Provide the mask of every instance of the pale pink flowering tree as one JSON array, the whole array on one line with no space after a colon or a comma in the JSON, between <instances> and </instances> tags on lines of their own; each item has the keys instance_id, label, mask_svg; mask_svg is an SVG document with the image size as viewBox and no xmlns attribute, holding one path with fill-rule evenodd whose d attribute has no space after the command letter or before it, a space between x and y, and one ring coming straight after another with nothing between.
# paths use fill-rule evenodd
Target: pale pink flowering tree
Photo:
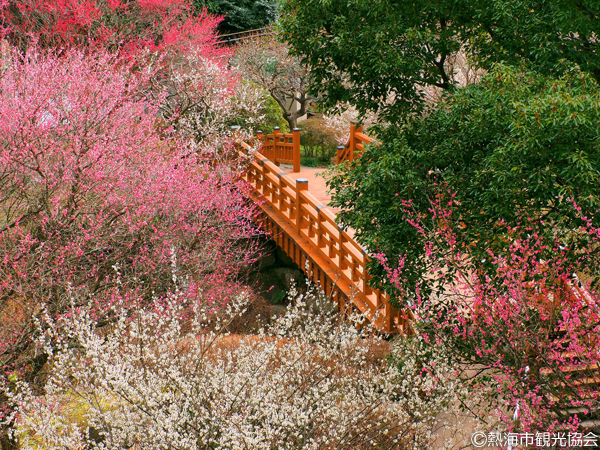
<instances>
[{"instance_id":1,"label":"pale pink flowering tree","mask_svg":"<svg viewBox=\"0 0 600 450\"><path fill-rule=\"evenodd\" d=\"M39 347L52 356L44 394L36 393L30 384L18 381L9 393L20 421L16 434L24 446L48 449L105 448L173 449L332 450L466 448L449 412L458 416L455 406L468 394L442 352L430 359L418 338L390 343L366 329L359 333L354 325L363 320L358 316L335 312L328 298L309 284L308 293L300 294L291 287L291 303L284 314L265 325L255 334L230 334L231 327L250 305L247 296L241 295L216 314L204 305L198 305L183 323L180 318L185 312L175 294L151 309L145 308L130 314L115 308L115 323L99 332L96 321L87 307L74 308L72 314L57 321L47 319L47 327L38 336ZM473 395L464 403L472 409L480 397ZM439 434L444 434L443 443L435 444ZM447 417L438 417L442 409Z\"/></svg>"},{"instance_id":2,"label":"pale pink flowering tree","mask_svg":"<svg viewBox=\"0 0 600 450\"><path fill-rule=\"evenodd\" d=\"M169 123L159 119L158 112L162 98L144 97L153 70L131 70L132 63L103 52L90 54L74 50L63 51L60 57L31 50L23 56L13 52L0 80L0 321L0 369L4 379L36 380L49 356L31 346L36 334L36 322L43 324L45 315L54 318L65 313L72 297L88 302L98 324L110 322L113 303L138 308L175 290L182 302L210 304L217 308L243 289L238 279L241 270L257 256L251 238L256 231L251 221L254 213L235 171L211 161L210 165L189 150L188 144L169 130ZM4 427L0 436L3 449L16 447ZM6 407L7 396L0 390L0 406Z\"/></svg>"},{"instance_id":3,"label":"pale pink flowering tree","mask_svg":"<svg viewBox=\"0 0 600 450\"><path fill-rule=\"evenodd\" d=\"M91 53L98 50L121 55L138 63L132 68L156 66L155 74L145 88L152 94L161 99L160 115L172 124L176 132L193 138L196 150L208 150L216 141L207 146L202 142L207 136L226 135L231 125L246 125L247 129L260 122L264 101L262 92L244 83L227 67L231 52L228 47L217 45L216 27L223 17L211 15L204 10L195 10L190 0L61 0L53 2L41 2L30 0L0 1L0 15L3 25L0 29L0 41L3 48L9 43L22 51L33 43L38 47L55 50L76 47Z\"/></svg>"},{"instance_id":4,"label":"pale pink flowering tree","mask_svg":"<svg viewBox=\"0 0 600 450\"><path fill-rule=\"evenodd\" d=\"M432 222L426 223L417 214L410 201L403 201L405 219L417 229L423 240L430 276L425 282L434 287L432 295L425 296L417 285L417 295L410 298L404 289L408 281L403 274L405 258L400 257L398 266L392 268L383 254L375 255L387 272L387 278L412 310L417 319L416 327L433 345L442 343L449 348L456 365L467 369L471 375L470 384L476 389L486 386L495 388L488 407L499 415L512 431L551 431L559 429L583 430L599 426L600 416L600 298L586 277L586 273L600 240L600 230L592 226L590 218L582 217L582 225L571 234L589 237L590 245L578 251L578 257L569 261L566 256L569 250L559 238L549 241L536 234L531 225L532 218L523 218L518 227L510 227L500 222L496 224L499 238L504 240L504 251L500 254L488 249L487 260L473 261L467 248L458 246L454 227L462 225L454 210L458 200L455 193L443 192L431 202ZM540 253L552 249L552 258L540 259ZM495 270L485 272L480 269L482 264L491 264Z\"/></svg>"},{"instance_id":5,"label":"pale pink flowering tree","mask_svg":"<svg viewBox=\"0 0 600 450\"><path fill-rule=\"evenodd\" d=\"M181 54L171 54L159 60L161 69L159 75L152 79L152 90L159 93L168 92L165 100L161 102L160 115L171 122L177 134L188 137L197 144L197 151L207 151L206 140L211 157L217 157L213 151L217 138L228 135L232 125L241 125L245 131L251 133L264 118L264 93L260 87L246 82L226 67L222 60L206 57L200 49L194 49Z\"/></svg>"}]
</instances>

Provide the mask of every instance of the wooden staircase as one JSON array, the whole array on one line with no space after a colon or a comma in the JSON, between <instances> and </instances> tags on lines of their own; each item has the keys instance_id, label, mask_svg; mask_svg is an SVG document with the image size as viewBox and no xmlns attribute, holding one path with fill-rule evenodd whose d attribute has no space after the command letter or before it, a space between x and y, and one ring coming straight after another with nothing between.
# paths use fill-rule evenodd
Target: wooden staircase
<instances>
[{"instance_id":1,"label":"wooden staircase","mask_svg":"<svg viewBox=\"0 0 600 450\"><path fill-rule=\"evenodd\" d=\"M572 417L576 417L580 420L583 428L593 430L596 434L600 434L600 399L597 394L600 383L600 367L597 363L586 361L579 355L569 351L570 341L562 328L552 334L552 338L560 347L562 354L569 362L558 370L542 369L541 373L547 377L552 384L559 386L563 397L554 399L556 405L552 408L556 414L557 420L563 422ZM590 292L581 286L575 281L563 285L565 295L573 297L579 302L586 303L593 302ZM595 345L600 346L600 342Z\"/></svg>"}]
</instances>

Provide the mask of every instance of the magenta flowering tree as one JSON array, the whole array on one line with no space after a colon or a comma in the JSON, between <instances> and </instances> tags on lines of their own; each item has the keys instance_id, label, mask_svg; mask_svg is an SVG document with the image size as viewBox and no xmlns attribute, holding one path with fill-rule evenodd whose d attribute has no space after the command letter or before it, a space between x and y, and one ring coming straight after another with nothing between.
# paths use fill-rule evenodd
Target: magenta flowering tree
<instances>
[{"instance_id":1,"label":"magenta flowering tree","mask_svg":"<svg viewBox=\"0 0 600 450\"><path fill-rule=\"evenodd\" d=\"M0 4L1 33L8 36L11 43L23 50L33 42L47 48L53 48L71 46L87 46L105 48L112 51L119 50L127 54L137 53L141 50L155 50L176 49L181 51L200 48L205 56L212 57L228 52L216 46L216 27L223 18L208 14L205 9L196 12L190 1L184 0L56 0L44 2L33 0L3 0Z\"/></svg>"},{"instance_id":2,"label":"magenta flowering tree","mask_svg":"<svg viewBox=\"0 0 600 450\"><path fill-rule=\"evenodd\" d=\"M554 240L538 235L530 222L541 219L524 218L517 226L508 226L500 221L496 225L500 239L504 240L503 250L499 252L489 249L485 260L475 262L468 246L462 245L456 235L457 229L465 226L457 216L456 206L460 203L455 193L442 191L431 203L430 220L426 223L410 201L403 201L405 218L417 231L423 240L425 260L430 275L422 284L428 284L427 291L417 284L412 295L406 290L405 257L400 256L398 266L391 267L384 254L375 255L386 272L389 281L406 301L417 319L416 328L432 343L443 344L450 349L454 362L472 375L468 381L476 389L485 386L494 388L490 404L513 431L550 431L566 427L575 430L598 426L600 419L600 299L597 291L591 288L587 270L600 241L600 230L592 225L590 217L581 216L582 225L571 232L589 243L587 247L579 249L577 258L567 255L569 250L558 236ZM482 263L493 266L493 271L481 271ZM581 212L581 208L574 203L575 210Z\"/></svg>"},{"instance_id":3,"label":"magenta flowering tree","mask_svg":"<svg viewBox=\"0 0 600 450\"><path fill-rule=\"evenodd\" d=\"M257 232L252 224L254 210L247 201L244 186L238 182L236 165L207 164L157 116L162 99L143 95L154 73L149 70L131 70L131 63L101 51L91 55L77 50L66 50L60 57L32 50L22 56L15 52L3 64L3 74L0 78L0 290L0 375L5 380L34 380L42 373L48 354L33 351L31 344L45 317L59 317L76 303L90 301L98 324L110 322L113 307L137 308L176 291L181 301L191 305L198 302L219 307L244 289L238 279L241 270L257 256L251 238ZM15 447L4 428L0 437L3 449ZM0 406L6 407L6 397L0 389Z\"/></svg>"}]
</instances>

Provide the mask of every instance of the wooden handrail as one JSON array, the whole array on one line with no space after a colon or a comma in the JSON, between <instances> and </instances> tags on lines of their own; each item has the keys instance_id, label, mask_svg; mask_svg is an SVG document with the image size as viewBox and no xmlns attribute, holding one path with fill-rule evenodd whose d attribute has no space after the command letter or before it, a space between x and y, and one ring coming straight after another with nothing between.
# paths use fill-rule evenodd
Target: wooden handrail
<instances>
[{"instance_id":1,"label":"wooden handrail","mask_svg":"<svg viewBox=\"0 0 600 450\"><path fill-rule=\"evenodd\" d=\"M336 162L339 164L348 161L350 162L364 153L364 146L376 140L363 133L363 129L362 125L358 126L354 123L351 123L350 132L350 136L346 145L338 147Z\"/></svg>"},{"instance_id":2,"label":"wooden handrail","mask_svg":"<svg viewBox=\"0 0 600 450\"><path fill-rule=\"evenodd\" d=\"M321 272L327 273L344 297L355 305L380 331L385 333L408 332L409 328L406 318L395 308L390 305L388 295L383 291L371 288L368 284L370 277L367 270L368 257L362 247L345 231L337 224L335 214L308 191L308 180L302 179L295 180L286 174L263 153L255 152L249 166L243 177L254 189L257 198L262 209L270 215L275 215L289 225L288 234L307 255L311 259L327 262L328 269ZM245 154L250 148L248 144L239 142L241 148Z\"/></svg>"},{"instance_id":3,"label":"wooden handrail","mask_svg":"<svg viewBox=\"0 0 600 450\"><path fill-rule=\"evenodd\" d=\"M293 165L293 172L300 172L300 129L295 128L292 133L286 134L281 133L279 127L275 127L273 133L268 135L263 135L262 131L257 131L257 136L262 143L261 153L273 162L277 164L282 163L288 163Z\"/></svg>"}]
</instances>

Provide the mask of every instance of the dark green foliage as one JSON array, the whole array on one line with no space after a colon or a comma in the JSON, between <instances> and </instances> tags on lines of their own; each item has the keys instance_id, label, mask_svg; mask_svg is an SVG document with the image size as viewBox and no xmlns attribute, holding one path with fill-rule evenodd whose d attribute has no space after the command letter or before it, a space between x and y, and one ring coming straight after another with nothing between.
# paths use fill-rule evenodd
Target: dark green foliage
<instances>
[{"instance_id":1,"label":"dark green foliage","mask_svg":"<svg viewBox=\"0 0 600 450\"><path fill-rule=\"evenodd\" d=\"M506 245L506 230L500 221L511 227L525 221L537 235L558 239L568 250L567 257L575 259L588 240L572 231L583 224L582 217L591 218L595 226L600 226L600 198L600 89L592 77L576 70L558 80L519 69L499 66L482 83L458 90L446 96L444 105L424 117L414 118L402 127L390 127L379 135L382 146L368 149L364 157L330 182L335 192L333 206L344 208L339 216L344 224L355 229L358 240L371 251L383 251L395 265L398 255L408 255L405 266L406 288L413 292L420 279L422 291L427 282L422 235L407 220L401 200L412 200L424 223L434 229L437 225L429 210L431 201L444 196L445 206L450 199L446 192L455 193L453 227L458 232L458 243L483 270L495 270L490 261L485 262L488 248L502 254ZM598 249L592 254L591 275L599 274ZM384 279L381 269L373 266L373 273ZM571 197L583 209L579 212L575 209ZM539 254L543 260L550 254Z\"/></svg>"},{"instance_id":2,"label":"dark green foliage","mask_svg":"<svg viewBox=\"0 0 600 450\"><path fill-rule=\"evenodd\" d=\"M567 68L566 62L578 64L582 70L589 73L600 83L600 43L599 39L600 25L600 0L479 0L473 3L473 23L483 31L479 35L473 34L473 49L484 68L495 62L503 62L511 64L520 63L524 60L531 62L531 68L542 73L551 74L559 74Z\"/></svg>"},{"instance_id":3,"label":"dark green foliage","mask_svg":"<svg viewBox=\"0 0 600 450\"><path fill-rule=\"evenodd\" d=\"M302 155L301 160L301 165L306 167L313 168L319 167L322 165L319 160L318 158L311 156L306 156Z\"/></svg>"},{"instance_id":4,"label":"dark green foliage","mask_svg":"<svg viewBox=\"0 0 600 450\"><path fill-rule=\"evenodd\" d=\"M287 0L281 20L286 38L295 50L312 68L312 89L323 94L328 106L333 106L339 101L348 101L362 111L378 111L391 122L398 122L415 112L420 112L424 106L421 87L429 85L449 89L456 85L448 63L454 53L462 47L471 55L473 62L487 69L495 62L519 63L530 62L532 70L548 74L561 73L575 63L600 81L600 44L598 38L600 27L600 0L422 0L417 2L390 0Z\"/></svg>"},{"instance_id":5,"label":"dark green foliage","mask_svg":"<svg viewBox=\"0 0 600 450\"><path fill-rule=\"evenodd\" d=\"M278 16L279 12L279 5L277 0L193 0L196 7L199 8L206 7L209 12L218 15L224 15L225 17L219 28L221 34L225 34L258 29L272 24Z\"/></svg>"},{"instance_id":6,"label":"dark green foliage","mask_svg":"<svg viewBox=\"0 0 600 450\"><path fill-rule=\"evenodd\" d=\"M360 0L288 0L281 18L285 37L299 55L303 56L311 68L312 86L315 91L324 94L324 102L327 107L336 105L337 101L348 102L357 106L360 111L379 110L393 120L397 120L409 111L421 109L421 94L415 83L447 85L436 66L440 59L440 55L447 55L461 48L456 39L463 26L447 25L443 31L439 22L452 11L459 2L455 1L435 2L403 2L401 9L393 0L364 1ZM404 100L401 104L387 104L390 93Z\"/></svg>"}]
</instances>

